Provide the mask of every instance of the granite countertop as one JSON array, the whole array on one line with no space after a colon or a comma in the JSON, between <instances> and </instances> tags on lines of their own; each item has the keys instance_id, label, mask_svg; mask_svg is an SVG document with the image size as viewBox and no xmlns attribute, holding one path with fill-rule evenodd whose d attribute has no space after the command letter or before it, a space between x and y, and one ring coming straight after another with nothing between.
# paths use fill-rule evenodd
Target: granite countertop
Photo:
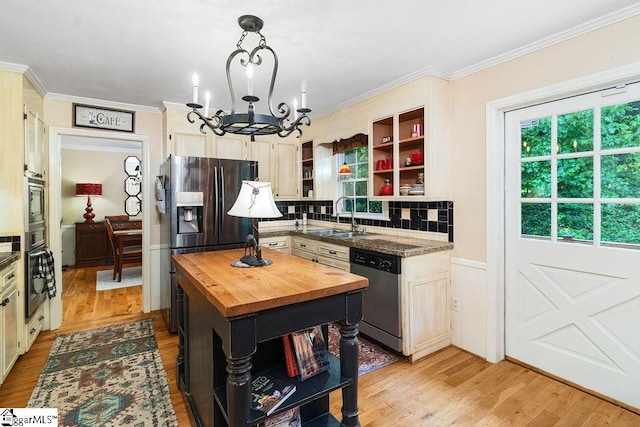
<instances>
[{"instance_id":1,"label":"granite countertop","mask_svg":"<svg viewBox=\"0 0 640 427\"><path fill-rule=\"evenodd\" d=\"M260 230L260 237L264 238L290 235L350 247L374 251L404 257L408 257L426 254L441 251L453 249L453 244L449 242L392 235L373 232L365 234L365 237L360 236L356 238L335 238L335 237L310 234L310 231L318 230L329 227L301 227L296 230L289 227Z\"/></svg>"},{"instance_id":2,"label":"granite countertop","mask_svg":"<svg viewBox=\"0 0 640 427\"><path fill-rule=\"evenodd\" d=\"M0 270L1 270L8 266L13 262L19 258L21 253L18 251L13 251L11 252L0 252Z\"/></svg>"}]
</instances>

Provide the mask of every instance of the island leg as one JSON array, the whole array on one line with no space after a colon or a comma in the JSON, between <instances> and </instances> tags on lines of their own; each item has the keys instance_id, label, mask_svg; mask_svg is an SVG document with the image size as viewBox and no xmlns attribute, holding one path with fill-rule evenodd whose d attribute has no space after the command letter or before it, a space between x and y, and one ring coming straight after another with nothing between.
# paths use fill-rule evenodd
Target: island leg
<instances>
[{"instance_id":1,"label":"island leg","mask_svg":"<svg viewBox=\"0 0 640 427\"><path fill-rule=\"evenodd\" d=\"M249 408L251 408L251 356L239 358L227 358L227 394L227 410L229 427L246 426L249 415Z\"/></svg>"},{"instance_id":2,"label":"island leg","mask_svg":"<svg viewBox=\"0 0 640 427\"><path fill-rule=\"evenodd\" d=\"M342 389L342 395L343 401L341 426L356 427L360 426L359 419L359 410L357 401L358 397L358 365L359 345L357 336L358 334L358 324L352 325L348 325L343 322L339 322L341 335L340 342L341 375L345 377L353 378L352 384Z\"/></svg>"}]
</instances>

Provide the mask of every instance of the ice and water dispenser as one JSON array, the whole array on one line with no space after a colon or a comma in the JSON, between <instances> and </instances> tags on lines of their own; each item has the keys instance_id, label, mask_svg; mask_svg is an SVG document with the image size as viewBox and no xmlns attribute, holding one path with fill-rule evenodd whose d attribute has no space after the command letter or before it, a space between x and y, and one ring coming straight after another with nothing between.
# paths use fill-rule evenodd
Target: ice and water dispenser
<instances>
[{"instance_id":1,"label":"ice and water dispenser","mask_svg":"<svg viewBox=\"0 0 640 427\"><path fill-rule=\"evenodd\" d=\"M201 232L202 228L203 210L203 192L177 192L176 202L177 206L177 219L178 223L177 234L197 233Z\"/></svg>"}]
</instances>

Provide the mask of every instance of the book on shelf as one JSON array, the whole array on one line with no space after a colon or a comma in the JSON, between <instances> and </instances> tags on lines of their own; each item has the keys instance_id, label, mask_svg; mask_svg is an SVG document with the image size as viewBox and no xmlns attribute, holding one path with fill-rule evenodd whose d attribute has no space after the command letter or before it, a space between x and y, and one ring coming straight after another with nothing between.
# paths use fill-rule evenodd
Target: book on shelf
<instances>
[{"instance_id":1,"label":"book on shelf","mask_svg":"<svg viewBox=\"0 0 640 427\"><path fill-rule=\"evenodd\" d=\"M295 392L296 386L269 375L262 374L252 380L252 398L251 405L254 410L257 410L269 415L274 411L289 397Z\"/></svg>"},{"instance_id":2,"label":"book on shelf","mask_svg":"<svg viewBox=\"0 0 640 427\"><path fill-rule=\"evenodd\" d=\"M329 370L329 354L325 340L320 326L313 326L315 327L292 333L291 335L295 352L298 372L301 381L325 371Z\"/></svg>"},{"instance_id":3,"label":"book on shelf","mask_svg":"<svg viewBox=\"0 0 640 427\"><path fill-rule=\"evenodd\" d=\"M293 378L297 377L298 373L295 356L292 345L291 339L291 335L287 334L282 337L285 360L286 371L288 376Z\"/></svg>"},{"instance_id":4,"label":"book on shelf","mask_svg":"<svg viewBox=\"0 0 640 427\"><path fill-rule=\"evenodd\" d=\"M300 411L299 407L295 407L268 418L268 419L257 425L257 427L301 427L301 420Z\"/></svg>"}]
</instances>

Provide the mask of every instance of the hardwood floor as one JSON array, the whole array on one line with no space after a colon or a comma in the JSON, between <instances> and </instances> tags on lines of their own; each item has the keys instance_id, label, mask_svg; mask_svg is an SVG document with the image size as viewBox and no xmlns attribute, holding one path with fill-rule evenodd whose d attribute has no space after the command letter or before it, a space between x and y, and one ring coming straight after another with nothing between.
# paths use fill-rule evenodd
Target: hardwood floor
<instances>
[{"instance_id":1,"label":"hardwood floor","mask_svg":"<svg viewBox=\"0 0 640 427\"><path fill-rule=\"evenodd\" d=\"M401 360L360 378L359 387L360 419L362 426L448 426L452 425L475 426L640 426L640 415L634 413L508 361L492 364L455 347L449 347L414 364ZM101 292L95 292L95 272L105 267L82 268L64 271L63 327L55 331L42 332L28 353L20 357L7 379L0 388L0 407L25 407L56 336L80 330L152 317L159 349L168 376L171 396L180 426L191 426L185 403L176 386L175 360L177 355L177 336L169 334L159 312L142 314L141 286ZM339 391L331 394L331 412L340 420L341 395Z\"/></svg>"}]
</instances>

